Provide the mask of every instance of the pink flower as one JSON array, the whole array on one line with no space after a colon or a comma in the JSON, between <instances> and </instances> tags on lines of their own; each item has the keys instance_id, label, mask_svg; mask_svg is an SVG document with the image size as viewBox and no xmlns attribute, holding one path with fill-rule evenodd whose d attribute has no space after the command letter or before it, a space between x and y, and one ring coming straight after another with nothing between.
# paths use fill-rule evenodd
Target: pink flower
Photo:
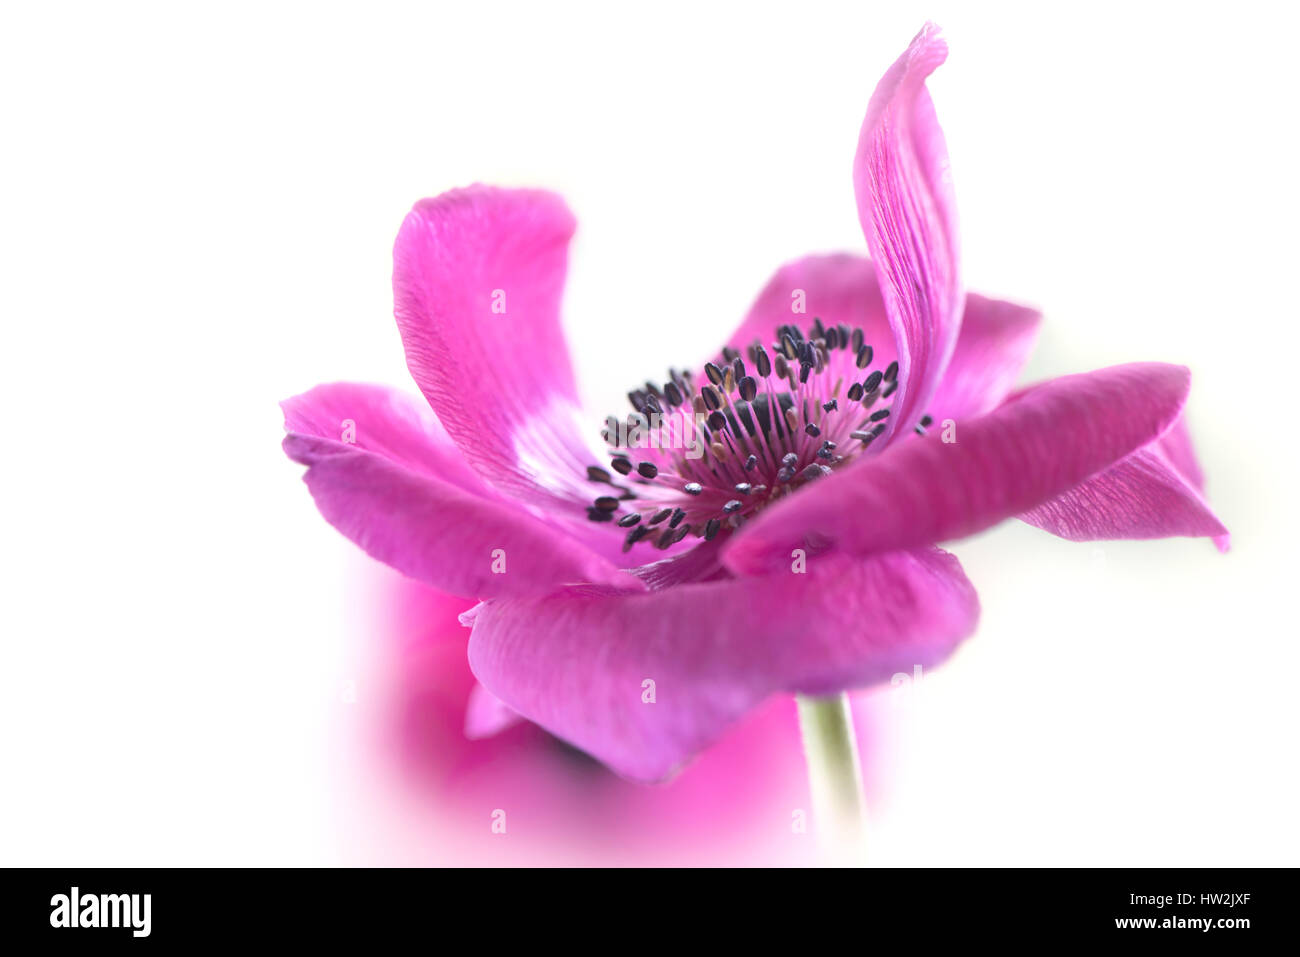
<instances>
[{"instance_id":1,"label":"pink flower","mask_svg":"<svg viewBox=\"0 0 1300 957\"><path fill-rule=\"evenodd\" d=\"M936 29L927 25L883 78L869 103L853 168L858 210L870 255L811 256L780 268L713 364L634 389L632 426L611 417L602 429L613 450L599 456L591 444L599 428L583 418L558 315L574 219L558 196L477 186L418 203L403 224L394 250L396 315L410 369L428 404L376 386L325 385L285 402L288 455L308 467L305 478L323 516L372 556L444 592L483 600L462 619L472 626L468 660L481 685L469 719L472 733L487 733L522 715L637 781L661 779L775 692L823 694L865 686L942 662L977 625L978 597L954 557L934 546L1016 517L1070 540L1207 535L1226 548L1227 533L1201 496L1202 480L1181 415L1189 386L1188 369L1159 363L1121 365L1012 391L1040 320L1034 310L963 292L946 149L924 81L947 55Z\"/></svg>"}]
</instances>

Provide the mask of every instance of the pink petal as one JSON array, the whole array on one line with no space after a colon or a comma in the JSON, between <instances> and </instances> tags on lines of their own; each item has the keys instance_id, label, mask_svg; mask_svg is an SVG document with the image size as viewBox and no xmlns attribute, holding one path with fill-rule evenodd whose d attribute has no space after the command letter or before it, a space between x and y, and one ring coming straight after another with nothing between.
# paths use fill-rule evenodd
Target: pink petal
<instances>
[{"instance_id":1,"label":"pink petal","mask_svg":"<svg viewBox=\"0 0 1300 957\"><path fill-rule=\"evenodd\" d=\"M757 339L766 346L776 342L776 328L787 323L805 325L820 317L827 326L843 324L864 329L866 341L874 347L873 366L883 369L898 356L874 266L868 257L852 254L821 254L807 256L782 265L761 291L727 345L743 350ZM993 409L1007 397L1023 368L1036 339L1041 316L1038 310L972 293L965 296L964 312L952 359L926 411L939 422L946 418L967 418ZM804 313L792 313L792 303L807 307Z\"/></svg>"},{"instance_id":2,"label":"pink petal","mask_svg":"<svg viewBox=\"0 0 1300 957\"><path fill-rule=\"evenodd\" d=\"M965 537L1026 511L1071 488L1161 435L1178 416L1188 392L1189 374L1185 367L1141 362L1060 378L1032 388L987 415L957 425L949 437L939 433L905 439L879 456L864 459L782 501L742 528L723 548L724 564L737 572L754 573L787 561L791 548L835 546L862 555Z\"/></svg>"},{"instance_id":3,"label":"pink petal","mask_svg":"<svg viewBox=\"0 0 1300 957\"><path fill-rule=\"evenodd\" d=\"M759 293L741 324L725 344L742 350L757 340L769 348L777 341L776 329L788 323L807 328L814 318L821 318L827 326L842 324L863 328L867 342L872 345L877 357L875 363L882 368L894 358L894 338L879 287L874 266L868 258L855 254L836 253L809 255L782 265Z\"/></svg>"},{"instance_id":4,"label":"pink petal","mask_svg":"<svg viewBox=\"0 0 1300 957\"><path fill-rule=\"evenodd\" d=\"M468 464L428 406L406 394L385 386L344 382L321 385L281 402L286 432L340 441L379 455L414 471L431 476L482 496L495 497L494 493Z\"/></svg>"},{"instance_id":5,"label":"pink petal","mask_svg":"<svg viewBox=\"0 0 1300 957\"><path fill-rule=\"evenodd\" d=\"M541 191L499 189L479 185L419 202L403 222L394 250L395 311L411 374L470 464L497 487L534 505L577 515L599 493L586 478L586 466L599 464L581 426L574 378L561 327L560 310L570 239L577 224L560 197Z\"/></svg>"},{"instance_id":6,"label":"pink petal","mask_svg":"<svg viewBox=\"0 0 1300 957\"><path fill-rule=\"evenodd\" d=\"M898 347L901 383L889 422L891 430L906 434L927 410L955 346L961 321L962 300L955 209L945 143L924 80L947 57L947 47L933 24L927 24L879 83L871 99L861 131L854 167L854 181L860 222L879 275L885 305Z\"/></svg>"},{"instance_id":7,"label":"pink petal","mask_svg":"<svg viewBox=\"0 0 1300 957\"><path fill-rule=\"evenodd\" d=\"M433 413L422 403L381 387L337 384L318 388L283 402L289 434L283 442L288 457L309 467L304 478L324 518L373 557L418 580L452 594L471 597L542 593L564 583L599 582L639 591L645 586L580 544L485 487L448 444Z\"/></svg>"},{"instance_id":8,"label":"pink petal","mask_svg":"<svg viewBox=\"0 0 1300 957\"><path fill-rule=\"evenodd\" d=\"M1037 310L969 292L966 296L959 336L952 357L933 397L923 410L939 424L948 419L961 420L980 415L995 408L1011 393L1036 341L1041 315Z\"/></svg>"},{"instance_id":9,"label":"pink petal","mask_svg":"<svg viewBox=\"0 0 1300 957\"><path fill-rule=\"evenodd\" d=\"M651 590L660 590L681 585L732 577L721 564L720 555L721 540L701 541L668 557L657 559L627 570L639 579Z\"/></svg>"},{"instance_id":10,"label":"pink petal","mask_svg":"<svg viewBox=\"0 0 1300 957\"><path fill-rule=\"evenodd\" d=\"M1174 423L1174 424L1154 445L1154 450L1159 452L1169 464L1173 466L1192 488L1203 496L1205 492L1205 476L1196 456L1185 414ZM1213 537L1213 543L1220 552L1227 552L1230 547L1230 534L1226 533Z\"/></svg>"},{"instance_id":11,"label":"pink petal","mask_svg":"<svg viewBox=\"0 0 1300 957\"><path fill-rule=\"evenodd\" d=\"M892 675L938 664L976 627L979 601L955 558L934 548L859 561L841 556L811 557L804 575L787 570L766 578L735 579L678 586L641 595L613 595L594 589L570 589L546 599L490 600L477 608L468 651L476 677L507 705L630 778L658 781L715 739L729 724L778 690L826 693L888 680ZM647 703L648 681L653 683L654 703Z\"/></svg>"},{"instance_id":12,"label":"pink petal","mask_svg":"<svg viewBox=\"0 0 1300 957\"><path fill-rule=\"evenodd\" d=\"M1175 469L1153 443L1068 491L1019 516L1030 524L1072 541L1086 541L1106 539L1147 539L1177 536L1206 536L1218 539L1227 536L1227 530L1214 515L1201 495Z\"/></svg>"},{"instance_id":13,"label":"pink petal","mask_svg":"<svg viewBox=\"0 0 1300 957\"><path fill-rule=\"evenodd\" d=\"M466 737L472 740L477 740L490 737L523 720L521 716L498 699L479 683L475 682L470 694L466 709L464 731Z\"/></svg>"},{"instance_id":14,"label":"pink petal","mask_svg":"<svg viewBox=\"0 0 1300 957\"><path fill-rule=\"evenodd\" d=\"M1174 424L1155 444L1160 451L1190 485L1201 493L1205 491L1205 476L1196 456L1185 414L1183 414Z\"/></svg>"}]
</instances>

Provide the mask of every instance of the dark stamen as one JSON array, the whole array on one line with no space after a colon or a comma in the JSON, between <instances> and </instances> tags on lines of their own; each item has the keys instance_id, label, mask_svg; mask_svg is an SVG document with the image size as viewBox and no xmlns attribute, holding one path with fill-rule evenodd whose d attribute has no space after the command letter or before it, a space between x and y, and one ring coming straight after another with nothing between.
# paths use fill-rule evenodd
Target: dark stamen
<instances>
[{"instance_id":1,"label":"dark stamen","mask_svg":"<svg viewBox=\"0 0 1300 957\"><path fill-rule=\"evenodd\" d=\"M724 528L735 529L780 498L848 463L887 433L891 412L885 399L899 388L900 361L872 371L875 355L862 327L813 319L802 329L792 323L777 326L771 339L753 339L737 347L728 346L704 368L703 378L670 368L661 385L651 379L627 394L633 410L625 425L616 417L607 418L603 432L611 454L609 467L586 466L586 479L609 488L587 510L592 521L615 522L626 531L624 550L643 540L666 549L690 535L712 541ZM663 432L654 418L667 409L685 426L692 416L703 444L679 444L676 434ZM678 450L638 461L643 437L651 447ZM914 427L922 436L932 420L927 415ZM690 521L697 511L712 512L713 517ZM622 484L616 476L634 479Z\"/></svg>"}]
</instances>

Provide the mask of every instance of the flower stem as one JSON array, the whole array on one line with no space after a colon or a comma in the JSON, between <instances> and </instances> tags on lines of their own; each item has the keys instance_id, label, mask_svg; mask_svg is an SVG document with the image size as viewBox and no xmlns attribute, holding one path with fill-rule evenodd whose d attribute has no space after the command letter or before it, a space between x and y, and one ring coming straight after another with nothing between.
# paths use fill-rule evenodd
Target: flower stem
<instances>
[{"instance_id":1,"label":"flower stem","mask_svg":"<svg viewBox=\"0 0 1300 957\"><path fill-rule=\"evenodd\" d=\"M830 862L840 866L864 864L865 812L860 767L849 699L846 693L836 695L815 697L802 695L796 697L813 805L813 822L819 842Z\"/></svg>"}]
</instances>

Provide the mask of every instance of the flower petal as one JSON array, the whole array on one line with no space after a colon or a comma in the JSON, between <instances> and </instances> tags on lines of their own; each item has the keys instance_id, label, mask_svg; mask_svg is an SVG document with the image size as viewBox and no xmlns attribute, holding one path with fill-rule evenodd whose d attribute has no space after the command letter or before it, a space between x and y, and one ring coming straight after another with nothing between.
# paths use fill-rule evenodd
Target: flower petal
<instances>
[{"instance_id":1,"label":"flower petal","mask_svg":"<svg viewBox=\"0 0 1300 957\"><path fill-rule=\"evenodd\" d=\"M640 581L486 487L458 458L426 404L381 387L337 384L318 388L283 402L288 433L283 446L290 458L309 467L304 478L324 518L373 557L418 580L455 595L474 597L541 593L564 583L597 582L643 591Z\"/></svg>"},{"instance_id":2,"label":"flower petal","mask_svg":"<svg viewBox=\"0 0 1300 957\"><path fill-rule=\"evenodd\" d=\"M1204 496L1206 482L1204 473L1197 458L1185 415L1182 415L1174 424L1155 444L1156 448L1164 457L1195 490ZM1231 537L1227 532L1214 538L1213 543L1219 551L1225 553L1230 549Z\"/></svg>"},{"instance_id":3,"label":"flower petal","mask_svg":"<svg viewBox=\"0 0 1300 957\"><path fill-rule=\"evenodd\" d=\"M933 24L927 24L880 81L871 99L861 131L854 167L854 181L860 222L879 275L885 305L898 348L900 387L889 429L906 434L925 411L936 390L957 341L962 307L957 228L946 147L924 79L947 58L947 47Z\"/></svg>"},{"instance_id":4,"label":"flower petal","mask_svg":"<svg viewBox=\"0 0 1300 957\"><path fill-rule=\"evenodd\" d=\"M1200 493L1186 481L1153 443L1066 492L1020 515L1025 522L1072 541L1087 541L1107 539L1148 539L1179 536L1206 536L1218 539L1228 536L1227 530L1212 512Z\"/></svg>"},{"instance_id":5,"label":"flower petal","mask_svg":"<svg viewBox=\"0 0 1300 957\"><path fill-rule=\"evenodd\" d=\"M878 358L875 362L882 367L894 358L894 342L874 266L866 256L844 253L809 255L783 264L761 290L742 322L726 344L742 351L756 340L770 348L777 340L776 329L782 325L793 324L806 328L814 318L820 318L828 326L843 324L863 329Z\"/></svg>"},{"instance_id":6,"label":"flower petal","mask_svg":"<svg viewBox=\"0 0 1300 957\"><path fill-rule=\"evenodd\" d=\"M319 386L281 402L286 432L335 440L384 457L413 471L432 476L478 495L494 497L494 493L468 464L428 406L406 394L385 386L345 382L337 382Z\"/></svg>"},{"instance_id":7,"label":"flower petal","mask_svg":"<svg viewBox=\"0 0 1300 957\"><path fill-rule=\"evenodd\" d=\"M724 563L736 572L755 573L784 562L793 547L821 548L834 545L859 556L967 536L1034 507L1071 488L1161 435L1178 416L1188 392L1189 374L1184 367L1142 362L1057 379L1030 389L990 413L954 427L951 433L908 438L877 456L866 458L782 501L742 528L723 548Z\"/></svg>"},{"instance_id":8,"label":"flower petal","mask_svg":"<svg viewBox=\"0 0 1300 957\"><path fill-rule=\"evenodd\" d=\"M481 683L475 682L470 694L466 709L464 731L466 737L473 740L491 737L522 720L522 716L506 705L484 688Z\"/></svg>"},{"instance_id":9,"label":"flower petal","mask_svg":"<svg viewBox=\"0 0 1300 957\"><path fill-rule=\"evenodd\" d=\"M875 367L884 368L898 356L873 262L865 256L839 253L810 255L782 265L764 287L727 345L742 350L756 340L768 346L776 341L776 328L787 323L803 324L818 317L828 326L841 324L863 328L867 342L873 345ZM934 395L924 410L937 420L965 418L992 410L1009 394L1026 361L1036 339L1041 316L1037 310L973 293L965 295L964 312L952 358ZM804 313L792 312L793 303L806 308Z\"/></svg>"},{"instance_id":10,"label":"flower petal","mask_svg":"<svg viewBox=\"0 0 1300 957\"><path fill-rule=\"evenodd\" d=\"M559 315L570 239L577 224L561 198L547 192L472 186L419 202L403 222L394 250L395 313L413 378L468 461L495 486L532 504L574 514L600 493L589 489L585 469L598 461L579 424L577 392Z\"/></svg>"},{"instance_id":11,"label":"flower petal","mask_svg":"<svg viewBox=\"0 0 1300 957\"><path fill-rule=\"evenodd\" d=\"M1185 414L1174 423L1174 424L1155 444L1159 450L1189 484L1199 492L1205 492L1205 476L1196 456Z\"/></svg>"},{"instance_id":12,"label":"flower petal","mask_svg":"<svg viewBox=\"0 0 1300 957\"><path fill-rule=\"evenodd\" d=\"M491 600L476 608L469 648L470 665L480 681L511 708L603 761L620 774L639 780L660 780L767 696L778 691L826 693L888 680L894 674L937 665L973 630L978 618L978 598L954 557L934 548L858 561L835 555L809 559L806 573L682 585L641 595L612 595L597 589L569 589L545 599Z\"/></svg>"},{"instance_id":13,"label":"flower petal","mask_svg":"<svg viewBox=\"0 0 1300 957\"><path fill-rule=\"evenodd\" d=\"M998 406L1012 391L1036 341L1041 315L1037 310L973 293L967 293L959 336L952 357L933 397L922 411L931 415L939 424L948 419L961 420L980 415Z\"/></svg>"}]
</instances>

